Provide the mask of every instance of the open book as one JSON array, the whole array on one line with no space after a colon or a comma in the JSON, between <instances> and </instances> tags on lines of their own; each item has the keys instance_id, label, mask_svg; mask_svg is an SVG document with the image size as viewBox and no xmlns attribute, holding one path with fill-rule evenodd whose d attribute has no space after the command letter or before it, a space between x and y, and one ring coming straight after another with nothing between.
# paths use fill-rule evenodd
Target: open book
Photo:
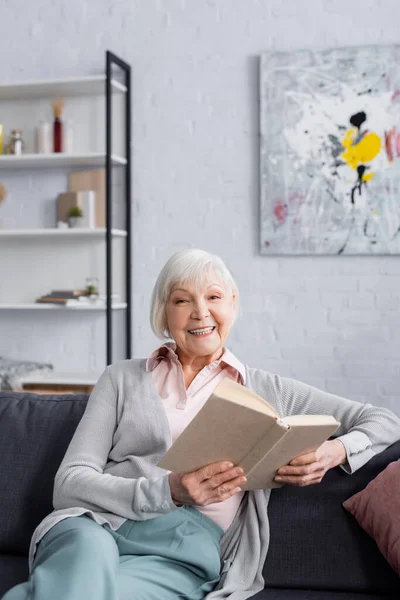
<instances>
[{"instance_id":1,"label":"open book","mask_svg":"<svg viewBox=\"0 0 400 600\"><path fill-rule=\"evenodd\" d=\"M215 389L204 405L157 465L175 473L184 474L197 470L206 465L223 460L227 460L242 467L247 478L247 482L241 485L243 490L249 490L281 487L281 484L274 481L276 471L297 456L307 453L319 447L341 425L330 415L297 415L281 418L271 405L251 390L229 379L225 378Z\"/></svg>"}]
</instances>

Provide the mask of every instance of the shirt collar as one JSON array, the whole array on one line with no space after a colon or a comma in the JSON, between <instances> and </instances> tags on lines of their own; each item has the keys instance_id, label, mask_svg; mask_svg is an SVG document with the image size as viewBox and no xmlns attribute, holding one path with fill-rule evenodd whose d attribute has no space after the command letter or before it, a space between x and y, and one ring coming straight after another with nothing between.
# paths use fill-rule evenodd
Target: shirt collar
<instances>
[{"instance_id":1,"label":"shirt collar","mask_svg":"<svg viewBox=\"0 0 400 600\"><path fill-rule=\"evenodd\" d=\"M179 362L176 352L176 344L173 342L166 342L154 351L149 357L146 362L146 371L153 371L160 361L167 358L175 362ZM231 367L240 374L243 385L246 385L246 372L244 364L228 349L225 347L221 358L211 364L217 366L222 362L223 362Z\"/></svg>"}]
</instances>

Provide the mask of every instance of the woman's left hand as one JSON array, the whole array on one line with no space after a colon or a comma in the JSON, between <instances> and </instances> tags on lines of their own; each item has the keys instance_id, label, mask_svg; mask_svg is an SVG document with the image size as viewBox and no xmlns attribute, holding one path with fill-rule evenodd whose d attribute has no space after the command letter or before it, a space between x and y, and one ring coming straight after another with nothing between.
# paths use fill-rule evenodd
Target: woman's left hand
<instances>
[{"instance_id":1,"label":"woman's left hand","mask_svg":"<svg viewBox=\"0 0 400 600\"><path fill-rule=\"evenodd\" d=\"M287 465L280 468L275 477L275 481L300 486L306 486L320 482L328 470L346 462L347 456L345 448L339 439L324 442L318 449L310 453L299 456L294 459Z\"/></svg>"}]
</instances>

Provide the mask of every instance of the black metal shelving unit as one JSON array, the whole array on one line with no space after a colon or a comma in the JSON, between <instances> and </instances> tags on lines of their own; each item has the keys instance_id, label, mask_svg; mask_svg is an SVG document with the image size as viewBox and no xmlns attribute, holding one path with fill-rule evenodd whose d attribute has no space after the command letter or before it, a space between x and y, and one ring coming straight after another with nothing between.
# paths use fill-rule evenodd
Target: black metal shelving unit
<instances>
[{"instance_id":1,"label":"black metal shelving unit","mask_svg":"<svg viewBox=\"0 0 400 600\"><path fill-rule=\"evenodd\" d=\"M124 213L125 228L127 233L126 240L126 271L125 275L126 293L126 329L125 358L131 358L132 314L131 300L132 290L131 220L131 66L110 51L106 51L106 179L106 357L107 365L113 362L113 329L112 306L112 226L112 183L113 179L112 152L112 88L111 84L114 66L121 71L123 76L123 82L126 87L125 100L125 151L126 165L118 168L125 168L124 187Z\"/></svg>"}]
</instances>

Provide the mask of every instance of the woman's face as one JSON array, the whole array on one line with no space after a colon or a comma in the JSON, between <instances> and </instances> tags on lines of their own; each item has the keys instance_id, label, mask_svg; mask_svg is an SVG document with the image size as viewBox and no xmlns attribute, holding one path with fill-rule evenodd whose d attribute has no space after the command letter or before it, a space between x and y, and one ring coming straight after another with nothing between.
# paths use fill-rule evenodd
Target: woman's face
<instances>
[{"instance_id":1,"label":"woman's face","mask_svg":"<svg viewBox=\"0 0 400 600\"><path fill-rule=\"evenodd\" d=\"M172 288L166 307L167 326L171 336L174 340L179 351L190 357L203 357L212 355L212 360L219 358L223 346L229 334L235 315L235 299L230 289L212 273L205 277L202 286L198 289L192 285L187 283L178 284Z\"/></svg>"}]
</instances>

